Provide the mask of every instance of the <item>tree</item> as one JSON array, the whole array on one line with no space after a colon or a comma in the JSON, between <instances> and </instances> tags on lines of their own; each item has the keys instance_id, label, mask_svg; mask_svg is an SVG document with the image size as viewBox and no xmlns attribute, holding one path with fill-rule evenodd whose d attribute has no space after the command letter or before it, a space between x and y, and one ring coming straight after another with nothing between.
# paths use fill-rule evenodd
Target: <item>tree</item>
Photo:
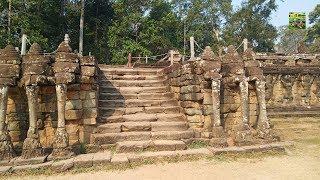
<instances>
[{"instance_id":1,"label":"tree","mask_svg":"<svg viewBox=\"0 0 320 180\"><path fill-rule=\"evenodd\" d=\"M320 4L318 4L313 11L309 14L309 18L310 24L314 24L309 28L308 29L308 34L307 43L308 41L311 45L310 50L313 52L318 52L320 51L319 47L320 49Z\"/></svg>"},{"instance_id":2,"label":"tree","mask_svg":"<svg viewBox=\"0 0 320 180\"><path fill-rule=\"evenodd\" d=\"M247 38L251 43L256 51L262 51L269 52L273 50L274 43L277 36L277 31L275 27L271 25L269 21L272 12L276 10L277 6L275 0L249 0L244 2L243 2L240 8L234 12L233 12L231 16L227 21L226 25L223 32L223 38L225 42L225 45L230 45L232 44L237 46L240 45L243 39Z\"/></svg>"},{"instance_id":3,"label":"tree","mask_svg":"<svg viewBox=\"0 0 320 180\"><path fill-rule=\"evenodd\" d=\"M290 30L287 26L284 26L279 28L279 43L277 44L279 48L280 50L281 48L282 53L288 54L293 53L297 53L297 51L299 44L300 43L304 42L307 34L307 31L303 29L294 30Z\"/></svg>"}]
</instances>

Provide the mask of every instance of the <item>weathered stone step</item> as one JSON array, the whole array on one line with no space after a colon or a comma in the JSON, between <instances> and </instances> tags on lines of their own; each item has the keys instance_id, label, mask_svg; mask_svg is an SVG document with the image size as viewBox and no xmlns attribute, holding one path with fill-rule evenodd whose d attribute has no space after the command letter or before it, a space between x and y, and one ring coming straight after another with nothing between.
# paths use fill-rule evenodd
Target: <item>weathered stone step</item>
<instances>
[{"instance_id":1,"label":"weathered stone step","mask_svg":"<svg viewBox=\"0 0 320 180\"><path fill-rule=\"evenodd\" d=\"M108 68L100 67L101 72L105 73L103 74L116 75L157 75L157 72L161 69L150 69L152 68L144 69L133 69L117 68Z\"/></svg>"},{"instance_id":2,"label":"weathered stone step","mask_svg":"<svg viewBox=\"0 0 320 180\"><path fill-rule=\"evenodd\" d=\"M111 123L105 124L98 126L98 130L97 128L98 133L116 133L125 132L144 131L184 131L188 129L188 126L186 122L165 122L157 121L153 122L147 121L144 121L140 122L129 122L115 123Z\"/></svg>"},{"instance_id":3,"label":"weathered stone step","mask_svg":"<svg viewBox=\"0 0 320 180\"><path fill-rule=\"evenodd\" d=\"M149 100L164 100L173 99L173 93L149 93L133 94L129 94L111 93L100 93L99 98L102 100L117 100L126 99L124 100L132 99Z\"/></svg>"},{"instance_id":4,"label":"weathered stone step","mask_svg":"<svg viewBox=\"0 0 320 180\"><path fill-rule=\"evenodd\" d=\"M131 122L152 122L156 121L167 122L186 122L186 119L184 115L182 114L150 114L142 113L138 113L136 114L127 115L121 116L117 116L101 117L99 118L99 122L102 123L112 123Z\"/></svg>"},{"instance_id":5,"label":"weathered stone step","mask_svg":"<svg viewBox=\"0 0 320 180\"><path fill-rule=\"evenodd\" d=\"M154 114L158 113L173 114L182 113L183 111L183 109L179 106L172 106L164 107L158 106L155 106L151 107L135 107L129 108L131 107L125 108L122 107L118 108L99 107L100 116L104 117L109 116L121 116L125 115L130 114L142 113L143 112L147 114Z\"/></svg>"},{"instance_id":6,"label":"weathered stone step","mask_svg":"<svg viewBox=\"0 0 320 180\"><path fill-rule=\"evenodd\" d=\"M176 140L189 139L194 137L194 133L191 129L187 131L167 131L147 132L130 132L114 133L96 134L92 134L91 139L91 143L94 144L98 145L107 144L114 144L118 142L129 141L136 141L157 140L164 140L162 139L169 140Z\"/></svg>"},{"instance_id":7,"label":"weathered stone step","mask_svg":"<svg viewBox=\"0 0 320 180\"><path fill-rule=\"evenodd\" d=\"M100 100L99 103L99 107L108 107L112 108L117 107L126 107L130 108L145 107L159 106L163 107L178 106L178 101L174 100L146 100L134 99L130 99L128 100Z\"/></svg>"},{"instance_id":8,"label":"weathered stone step","mask_svg":"<svg viewBox=\"0 0 320 180\"><path fill-rule=\"evenodd\" d=\"M132 94L149 93L165 93L170 91L169 87L165 86L153 87L122 87L118 88L109 86L100 86L100 93L115 93L128 94Z\"/></svg>"},{"instance_id":9,"label":"weathered stone step","mask_svg":"<svg viewBox=\"0 0 320 180\"><path fill-rule=\"evenodd\" d=\"M148 150L157 151L170 151L183 150L187 149L187 148L186 144L182 141L178 140L153 140L155 141L150 140L148 141L128 141L120 142L116 143L116 152L121 153L136 152L140 152Z\"/></svg>"},{"instance_id":10,"label":"weathered stone step","mask_svg":"<svg viewBox=\"0 0 320 180\"><path fill-rule=\"evenodd\" d=\"M165 80L166 78L166 77L162 75L163 76L159 75L112 75L105 73L107 74L104 74L100 76L100 80Z\"/></svg>"},{"instance_id":11,"label":"weathered stone step","mask_svg":"<svg viewBox=\"0 0 320 180\"><path fill-rule=\"evenodd\" d=\"M167 81L165 80L102 80L98 83L103 86L118 87L151 87L160 86L164 86Z\"/></svg>"}]
</instances>

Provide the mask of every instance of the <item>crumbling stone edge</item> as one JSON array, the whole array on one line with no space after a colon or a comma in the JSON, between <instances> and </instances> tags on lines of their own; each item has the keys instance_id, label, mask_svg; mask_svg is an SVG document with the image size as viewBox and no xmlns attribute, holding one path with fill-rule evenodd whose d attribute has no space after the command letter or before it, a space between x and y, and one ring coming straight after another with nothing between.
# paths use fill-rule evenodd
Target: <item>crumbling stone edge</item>
<instances>
[{"instance_id":1,"label":"crumbling stone edge","mask_svg":"<svg viewBox=\"0 0 320 180\"><path fill-rule=\"evenodd\" d=\"M82 154L72 158L58 161L47 161L47 157L36 158L28 161L31 164L26 164L18 158L17 158L10 162L0 162L0 176L2 175L18 173L23 171L40 170L51 170L57 172L65 172L74 168L88 168L101 165L113 165L130 166L135 163L142 163L146 161L146 160L151 161L164 159L177 158L178 160L189 156L196 157L213 157L216 155L227 153L233 153L237 154L253 152L265 152L272 151L285 152L285 148L294 146L294 142L278 142L276 143L236 147L217 148L211 147L174 151L143 152L141 153L118 153L112 154L111 151L102 152L86 154Z\"/></svg>"}]
</instances>

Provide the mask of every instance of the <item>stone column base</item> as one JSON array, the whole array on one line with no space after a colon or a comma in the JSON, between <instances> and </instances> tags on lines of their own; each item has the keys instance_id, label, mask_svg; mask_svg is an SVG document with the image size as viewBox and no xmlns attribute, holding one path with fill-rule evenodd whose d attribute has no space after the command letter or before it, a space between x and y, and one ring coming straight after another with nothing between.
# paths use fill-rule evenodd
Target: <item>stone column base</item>
<instances>
[{"instance_id":1,"label":"stone column base","mask_svg":"<svg viewBox=\"0 0 320 180\"><path fill-rule=\"evenodd\" d=\"M49 161L54 160L59 160L68 159L74 156L75 154L72 150L72 148L70 147L65 147L67 148L63 148L53 149L52 153L48 156L48 159Z\"/></svg>"},{"instance_id":2,"label":"stone column base","mask_svg":"<svg viewBox=\"0 0 320 180\"><path fill-rule=\"evenodd\" d=\"M210 146L217 147L226 147L228 146L226 133L225 132L222 126L215 126L217 127L212 127L212 130L210 140L209 142Z\"/></svg>"},{"instance_id":3,"label":"stone column base","mask_svg":"<svg viewBox=\"0 0 320 180\"><path fill-rule=\"evenodd\" d=\"M16 157L16 155L13 148L12 144L10 140L10 136L9 135L5 133L5 134L0 135L0 158L1 162L3 160L9 160L15 157Z\"/></svg>"},{"instance_id":4,"label":"stone column base","mask_svg":"<svg viewBox=\"0 0 320 180\"><path fill-rule=\"evenodd\" d=\"M51 154L48 158L53 160L56 159L66 159L72 157L74 154L74 152L72 152L72 149L69 145L68 135L65 128L58 128L56 132L54 141L53 146L53 150Z\"/></svg>"},{"instance_id":5,"label":"stone column base","mask_svg":"<svg viewBox=\"0 0 320 180\"><path fill-rule=\"evenodd\" d=\"M258 129L256 130L257 138L261 141L263 142L261 143L268 143L280 141L280 137L276 135L272 129Z\"/></svg>"},{"instance_id":6,"label":"stone column base","mask_svg":"<svg viewBox=\"0 0 320 180\"><path fill-rule=\"evenodd\" d=\"M29 159L39 157L41 157L45 155L43 148L42 148L40 143L38 139L34 138L26 138L23 144L23 146L22 155L21 155L23 159Z\"/></svg>"},{"instance_id":7,"label":"stone column base","mask_svg":"<svg viewBox=\"0 0 320 180\"><path fill-rule=\"evenodd\" d=\"M251 128L247 125L240 125L234 128L234 141L236 146L243 146L252 145L256 143L254 136L254 133Z\"/></svg>"}]
</instances>

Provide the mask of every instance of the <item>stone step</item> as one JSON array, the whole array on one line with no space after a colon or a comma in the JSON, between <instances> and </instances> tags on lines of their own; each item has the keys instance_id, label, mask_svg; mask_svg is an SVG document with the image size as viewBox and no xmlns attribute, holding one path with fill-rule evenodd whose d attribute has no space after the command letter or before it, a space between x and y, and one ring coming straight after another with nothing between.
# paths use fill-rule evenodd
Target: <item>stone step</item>
<instances>
[{"instance_id":1,"label":"stone step","mask_svg":"<svg viewBox=\"0 0 320 180\"><path fill-rule=\"evenodd\" d=\"M166 100L173 99L173 93L149 93L133 94L129 94L111 93L100 93L99 98L99 99L104 100L117 100L126 99L124 100L132 99L149 100Z\"/></svg>"},{"instance_id":2,"label":"stone step","mask_svg":"<svg viewBox=\"0 0 320 180\"><path fill-rule=\"evenodd\" d=\"M165 80L101 80L99 83L100 85L110 87L148 87L163 86L165 85L167 81Z\"/></svg>"},{"instance_id":3,"label":"stone step","mask_svg":"<svg viewBox=\"0 0 320 180\"><path fill-rule=\"evenodd\" d=\"M165 80L166 78L166 76L154 75L118 75L102 74L104 75L100 75L100 80L133 80L131 81L136 80Z\"/></svg>"},{"instance_id":4,"label":"stone step","mask_svg":"<svg viewBox=\"0 0 320 180\"><path fill-rule=\"evenodd\" d=\"M131 122L111 123L105 124L98 126L97 131L99 133L116 133L125 132L144 131L183 131L188 130L188 124L185 122L165 122L157 121L153 122L149 121L142 121L138 122Z\"/></svg>"},{"instance_id":5,"label":"stone step","mask_svg":"<svg viewBox=\"0 0 320 180\"><path fill-rule=\"evenodd\" d=\"M117 108L99 107L99 114L101 117L116 116L121 116L131 114L141 113L152 114L162 113L169 114L174 114L183 113L183 111L182 107L178 106L170 106L164 107L158 106L154 106L152 107L130 107L126 108L122 107Z\"/></svg>"},{"instance_id":6,"label":"stone step","mask_svg":"<svg viewBox=\"0 0 320 180\"><path fill-rule=\"evenodd\" d=\"M164 107L177 106L179 105L178 101L174 100L146 100L134 99L130 99L128 100L100 100L99 103L99 107L108 107L112 108L117 107L126 107L131 108L144 107L148 107L159 106Z\"/></svg>"},{"instance_id":7,"label":"stone step","mask_svg":"<svg viewBox=\"0 0 320 180\"><path fill-rule=\"evenodd\" d=\"M128 94L132 94L149 93L163 93L170 92L170 91L169 87L165 86L151 87L122 87L118 88L111 86L100 86L100 93L113 93Z\"/></svg>"},{"instance_id":8,"label":"stone step","mask_svg":"<svg viewBox=\"0 0 320 180\"><path fill-rule=\"evenodd\" d=\"M100 69L103 74L112 75L144 75L157 75L157 72L161 70L159 69L153 69L149 68L141 69L136 68L136 69L117 68L110 68L100 67Z\"/></svg>"},{"instance_id":9,"label":"stone step","mask_svg":"<svg viewBox=\"0 0 320 180\"><path fill-rule=\"evenodd\" d=\"M129 141L117 142L116 145L116 152L119 153L139 152L146 151L170 151L183 150L187 149L187 148L186 144L182 141L178 140L153 140L155 141L150 140L148 141Z\"/></svg>"},{"instance_id":10,"label":"stone step","mask_svg":"<svg viewBox=\"0 0 320 180\"><path fill-rule=\"evenodd\" d=\"M135 114L119 116L100 117L99 120L100 123L112 123L131 122L152 122L156 121L167 122L186 122L186 119L184 115L182 114L150 114L142 113L139 113Z\"/></svg>"},{"instance_id":11,"label":"stone step","mask_svg":"<svg viewBox=\"0 0 320 180\"><path fill-rule=\"evenodd\" d=\"M91 135L91 143L97 145L110 144L114 144L118 142L129 141L136 141L157 140L178 140L189 139L194 137L194 133L191 129L187 131L167 131L147 132L128 132L114 133L94 134Z\"/></svg>"}]
</instances>

